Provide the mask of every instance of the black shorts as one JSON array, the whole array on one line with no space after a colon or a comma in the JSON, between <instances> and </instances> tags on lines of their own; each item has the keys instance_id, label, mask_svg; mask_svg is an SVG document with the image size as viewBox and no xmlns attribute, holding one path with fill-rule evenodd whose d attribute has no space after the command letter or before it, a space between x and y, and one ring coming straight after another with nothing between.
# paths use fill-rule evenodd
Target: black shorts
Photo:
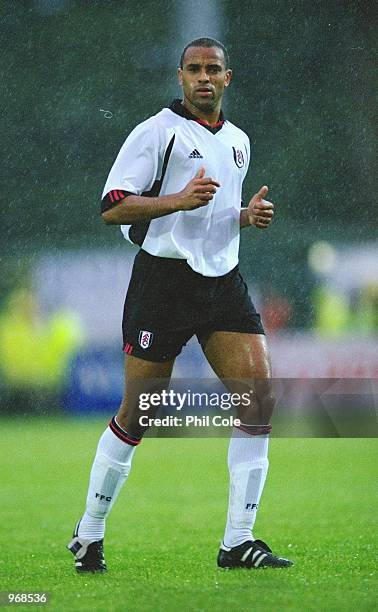
<instances>
[{"instance_id":1,"label":"black shorts","mask_svg":"<svg viewBox=\"0 0 378 612\"><path fill-rule=\"evenodd\" d=\"M123 332L124 352L146 360L160 362L174 359L193 335L197 335L198 340L202 344L210 333L217 331L227 331L257 334L265 334L260 318L248 294L247 287L237 267L221 277L206 277L193 271L185 260L152 256L141 249L135 258L132 274L125 301L122 326Z\"/></svg>"}]
</instances>

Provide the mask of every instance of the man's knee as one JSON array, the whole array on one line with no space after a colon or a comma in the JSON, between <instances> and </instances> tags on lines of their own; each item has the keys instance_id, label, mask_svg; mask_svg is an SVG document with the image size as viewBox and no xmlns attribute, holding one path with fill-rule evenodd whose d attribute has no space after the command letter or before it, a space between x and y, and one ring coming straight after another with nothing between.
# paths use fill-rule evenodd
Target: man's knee
<instances>
[{"instance_id":1,"label":"man's knee","mask_svg":"<svg viewBox=\"0 0 378 612\"><path fill-rule=\"evenodd\" d=\"M255 381L250 385L252 391L250 403L246 406L243 406L239 412L239 416L244 424L249 425L264 425L269 424L274 408L276 401L271 381L270 379Z\"/></svg>"},{"instance_id":2,"label":"man's knee","mask_svg":"<svg viewBox=\"0 0 378 612\"><path fill-rule=\"evenodd\" d=\"M271 419L276 402L276 400L272 386L269 380L269 384L267 385L257 392L257 395L259 407L259 412L261 416L262 423L267 424Z\"/></svg>"},{"instance_id":3,"label":"man's knee","mask_svg":"<svg viewBox=\"0 0 378 612\"><path fill-rule=\"evenodd\" d=\"M137 394L133 393L130 395L126 394L121 403L117 416L117 421L120 426L131 435L141 439L151 426L159 410L161 404L160 397L163 390L160 384L149 389L149 391Z\"/></svg>"}]
</instances>

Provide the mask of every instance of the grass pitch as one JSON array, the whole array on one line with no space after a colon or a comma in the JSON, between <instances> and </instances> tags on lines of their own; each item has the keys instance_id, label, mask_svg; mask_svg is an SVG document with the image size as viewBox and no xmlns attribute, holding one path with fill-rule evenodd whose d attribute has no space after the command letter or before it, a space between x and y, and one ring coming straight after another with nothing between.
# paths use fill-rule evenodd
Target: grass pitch
<instances>
[{"instance_id":1,"label":"grass pitch","mask_svg":"<svg viewBox=\"0 0 378 612\"><path fill-rule=\"evenodd\" d=\"M221 571L216 568L215 561L223 531L227 505L228 479L226 460L228 441L224 439L146 439L136 452L132 473L109 518L105 547L106 558L110 571L105 575L75 575L72 555L64 548L84 505L89 471L98 438L107 421L18 419L11 422L3 419L1 423L2 437L1 463L2 479L2 552L0 557L1 591L28 592L44 591L50 594L50 604L42 606L53 610L130 611L169 610L218 611L249 610L259 611L302 610L377 610L376 583L374 572L374 540L376 529L376 495L373 487L376 470L377 440L366 439L272 439L270 453L271 466L254 533L269 543L276 552L295 560L295 566L287 570Z\"/></svg>"}]
</instances>

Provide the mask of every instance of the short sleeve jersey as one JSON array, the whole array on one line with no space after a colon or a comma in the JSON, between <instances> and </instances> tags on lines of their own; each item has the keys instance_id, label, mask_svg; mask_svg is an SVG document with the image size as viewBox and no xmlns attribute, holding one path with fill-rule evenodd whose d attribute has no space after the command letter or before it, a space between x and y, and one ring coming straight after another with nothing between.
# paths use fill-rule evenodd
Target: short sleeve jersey
<instances>
[{"instance_id":1,"label":"short sleeve jersey","mask_svg":"<svg viewBox=\"0 0 378 612\"><path fill-rule=\"evenodd\" d=\"M247 172L250 158L250 146L248 136L221 115L219 123L214 127L207 126L186 110L178 99L169 108L165 108L136 127L127 138L116 159L108 177L103 193L103 198L115 189L129 194L154 196L179 193L196 174L202 165L205 169L205 175L217 180L221 185L208 205L189 211L178 211L162 217L152 219L148 222L120 226L125 238L139 245L151 255L170 258L185 259L193 270L205 276L215 277L224 275L236 266L238 262L240 231L239 223L243 181Z\"/></svg>"}]
</instances>

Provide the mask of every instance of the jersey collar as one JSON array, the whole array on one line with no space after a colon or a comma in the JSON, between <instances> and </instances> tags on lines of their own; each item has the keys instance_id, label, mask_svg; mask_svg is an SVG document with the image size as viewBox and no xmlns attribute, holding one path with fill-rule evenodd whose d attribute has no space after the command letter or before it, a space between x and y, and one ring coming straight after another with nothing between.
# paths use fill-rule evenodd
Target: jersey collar
<instances>
[{"instance_id":1,"label":"jersey collar","mask_svg":"<svg viewBox=\"0 0 378 612\"><path fill-rule=\"evenodd\" d=\"M209 131L215 135L223 126L225 122L225 118L221 109L220 113L219 120L214 126L210 126L200 119L194 115L187 109L183 105L181 99L174 99L170 106L170 110L182 117L186 118L186 119L195 121L204 127Z\"/></svg>"}]
</instances>

